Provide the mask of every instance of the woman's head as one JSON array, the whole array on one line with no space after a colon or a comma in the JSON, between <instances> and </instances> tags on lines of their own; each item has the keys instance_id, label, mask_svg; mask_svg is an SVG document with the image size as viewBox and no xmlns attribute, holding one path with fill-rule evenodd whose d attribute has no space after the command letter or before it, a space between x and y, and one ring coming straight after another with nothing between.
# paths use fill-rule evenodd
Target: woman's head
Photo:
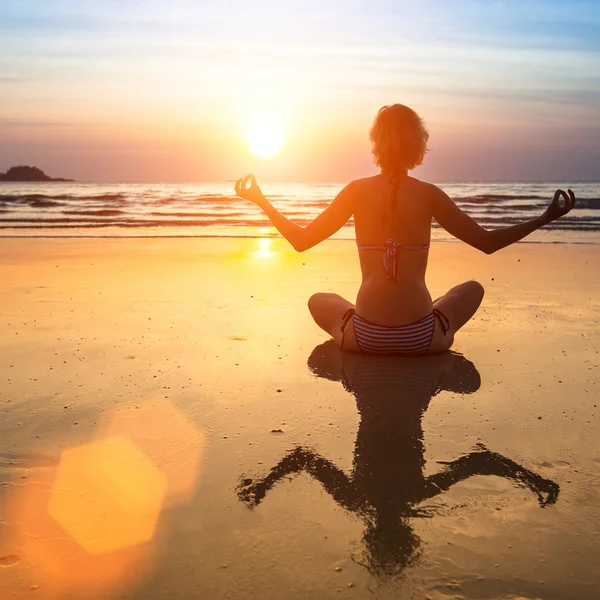
<instances>
[{"instance_id":1,"label":"woman's head","mask_svg":"<svg viewBox=\"0 0 600 600\"><path fill-rule=\"evenodd\" d=\"M378 112L370 131L370 136L375 163L385 171L402 172L411 170L422 163L426 151L429 135L421 118L411 109L401 104L395 104L390 106L383 106Z\"/></svg>"}]
</instances>

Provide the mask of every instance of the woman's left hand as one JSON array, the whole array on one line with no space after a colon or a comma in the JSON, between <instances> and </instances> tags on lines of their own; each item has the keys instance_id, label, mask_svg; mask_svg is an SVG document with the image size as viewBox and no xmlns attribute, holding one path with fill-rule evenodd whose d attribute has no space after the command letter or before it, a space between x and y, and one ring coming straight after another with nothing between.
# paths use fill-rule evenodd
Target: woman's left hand
<instances>
[{"instance_id":1,"label":"woman's left hand","mask_svg":"<svg viewBox=\"0 0 600 600\"><path fill-rule=\"evenodd\" d=\"M244 177L237 180L235 184L235 189L236 195L247 200L249 200L260 206L265 200L264 196L253 175L249 174ZM251 185L248 187L248 182Z\"/></svg>"},{"instance_id":2,"label":"woman's left hand","mask_svg":"<svg viewBox=\"0 0 600 600\"><path fill-rule=\"evenodd\" d=\"M562 190L558 188L555 193L552 201L542 216L544 220L549 223L567 214L575 206L576 200L574 192L570 189L568 189L568 195Z\"/></svg>"}]
</instances>

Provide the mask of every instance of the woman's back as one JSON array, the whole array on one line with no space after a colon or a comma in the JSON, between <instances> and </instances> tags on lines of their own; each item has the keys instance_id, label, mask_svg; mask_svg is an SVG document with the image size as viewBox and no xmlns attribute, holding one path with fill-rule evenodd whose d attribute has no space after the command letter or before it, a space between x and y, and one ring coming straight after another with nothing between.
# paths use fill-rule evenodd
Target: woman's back
<instances>
[{"instance_id":1,"label":"woman's back","mask_svg":"<svg viewBox=\"0 0 600 600\"><path fill-rule=\"evenodd\" d=\"M354 212L356 235L362 273L362 282L356 301L357 312L366 319L375 321L382 325L395 326L413 322L430 313L432 309L431 297L425 285L425 277L430 239L432 214L431 199L431 185L405 175L396 178L386 173L359 181L354 202ZM389 239L396 244L387 244L389 249L386 256L386 243Z\"/></svg>"}]
</instances>

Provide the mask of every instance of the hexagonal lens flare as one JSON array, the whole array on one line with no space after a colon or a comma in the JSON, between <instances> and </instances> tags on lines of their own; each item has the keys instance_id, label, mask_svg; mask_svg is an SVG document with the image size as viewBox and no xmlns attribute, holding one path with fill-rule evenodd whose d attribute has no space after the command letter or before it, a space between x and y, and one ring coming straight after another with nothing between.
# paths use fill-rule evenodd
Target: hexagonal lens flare
<instances>
[{"instance_id":1,"label":"hexagonal lens flare","mask_svg":"<svg viewBox=\"0 0 600 600\"><path fill-rule=\"evenodd\" d=\"M194 494L200 471L205 442L204 434L172 403L164 398L153 401L145 401L141 406L115 411L107 420L105 426L100 428L99 435L108 436L118 435L127 437L157 466L166 477L167 485L165 499L165 506L170 506L188 501Z\"/></svg>"},{"instance_id":2,"label":"hexagonal lens flare","mask_svg":"<svg viewBox=\"0 0 600 600\"><path fill-rule=\"evenodd\" d=\"M91 554L105 553L151 540L154 534L162 506L166 488L166 477L132 441L123 436L112 436L107 438L65 450L61 457L49 502L49 513L69 534L80 545Z\"/></svg>"}]
</instances>

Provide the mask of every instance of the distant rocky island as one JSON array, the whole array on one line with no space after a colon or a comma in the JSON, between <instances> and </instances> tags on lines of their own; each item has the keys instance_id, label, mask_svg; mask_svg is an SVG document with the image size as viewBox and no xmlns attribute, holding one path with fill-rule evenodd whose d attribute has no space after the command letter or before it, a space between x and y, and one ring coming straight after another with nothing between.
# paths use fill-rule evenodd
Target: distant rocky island
<instances>
[{"instance_id":1,"label":"distant rocky island","mask_svg":"<svg viewBox=\"0 0 600 600\"><path fill-rule=\"evenodd\" d=\"M24 166L15 166L17 167L12 167L5 173L0 173L0 181L23 182L72 182L72 179L58 178L52 178L48 176L40 169L36 167Z\"/></svg>"}]
</instances>

